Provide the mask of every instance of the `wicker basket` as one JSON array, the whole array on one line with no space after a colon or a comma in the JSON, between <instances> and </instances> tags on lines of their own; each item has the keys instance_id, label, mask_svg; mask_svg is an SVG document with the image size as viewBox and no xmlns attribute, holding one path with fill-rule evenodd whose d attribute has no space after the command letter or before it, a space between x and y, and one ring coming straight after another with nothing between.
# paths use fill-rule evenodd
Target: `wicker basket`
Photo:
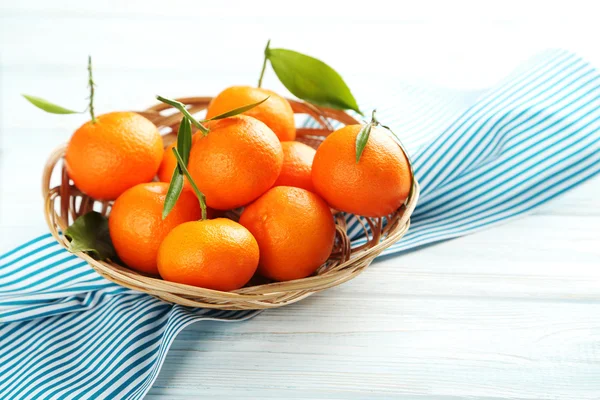
<instances>
[{"instance_id":1,"label":"wicker basket","mask_svg":"<svg viewBox=\"0 0 600 400\"><path fill-rule=\"evenodd\" d=\"M337 213L335 217L337 231L334 249L328 261L311 277L292 281L257 284L229 292L216 291L162 280L158 278L145 275L110 261L98 261L84 253L76 253L79 257L85 260L103 277L118 284L156 297L168 302L193 307L202 307L229 310L241 310L275 308L299 301L315 293L340 284L353 278L361 272L384 250L400 239L409 228L410 218L418 199L419 191L418 182L413 178L412 190L406 202L395 212L385 218L356 217L367 238L366 243L353 246L347 234L348 225L343 214ZM64 232L74 219L94 209L106 215L110 212L111 202L97 201L81 193L71 182L62 161L64 155L65 145L54 151L46 164L43 176L43 192L45 199L45 216L51 232L58 242L67 249L69 241L59 232ZM307 103L289 100L296 114L308 114L318 122L320 128L297 128L297 140L316 148L333 129L331 125L332 120L347 124L359 123L345 112L324 108L319 108ZM175 132L182 117L167 105L161 103L141 113L156 124L161 131L166 131L164 138L165 146L175 140ZM177 99L188 106L191 114L205 109L210 101L210 96ZM49 183L55 169L61 176L61 185L51 188Z\"/></svg>"}]
</instances>

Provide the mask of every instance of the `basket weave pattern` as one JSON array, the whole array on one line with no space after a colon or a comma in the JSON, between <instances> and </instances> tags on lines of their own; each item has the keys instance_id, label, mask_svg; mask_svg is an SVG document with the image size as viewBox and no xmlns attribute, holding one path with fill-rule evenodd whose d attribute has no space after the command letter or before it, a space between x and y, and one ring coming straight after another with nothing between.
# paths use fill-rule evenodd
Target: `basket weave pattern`
<instances>
[{"instance_id":1,"label":"basket weave pattern","mask_svg":"<svg viewBox=\"0 0 600 400\"><path fill-rule=\"evenodd\" d=\"M145 275L110 261L99 261L84 253L76 253L103 277L118 284L156 297L168 302L193 307L201 307L232 310L241 310L275 308L296 302L318 292L350 280L359 274L383 251L401 238L409 228L411 215L416 205L419 192L418 182L413 178L412 190L406 202L395 212L385 218L375 218L357 217L367 238L367 242L359 246L353 246L348 236L346 220L342 213L335 214L336 236L334 248L327 262L319 268L314 276L292 281L255 284L229 293L165 281L159 278ZM45 202L45 218L52 234L59 243L67 249L69 242L61 233L79 216L94 209L108 216L112 202L98 201L80 192L69 179L63 160L66 146L61 146L52 153L45 167L42 185ZM302 102L290 100L294 113L311 115L319 123L319 128L297 128L297 140L316 148L333 129L330 121L335 120L347 125L359 123L352 117L341 111L318 107ZM162 103L138 113L149 119L162 131L168 132L163 136L165 146L175 140L175 133L182 116L169 106ZM189 111L193 114L206 109L211 97L192 97L177 99L188 106ZM60 175L60 186L49 187L53 173ZM238 214L231 212L229 217L236 219Z\"/></svg>"}]
</instances>

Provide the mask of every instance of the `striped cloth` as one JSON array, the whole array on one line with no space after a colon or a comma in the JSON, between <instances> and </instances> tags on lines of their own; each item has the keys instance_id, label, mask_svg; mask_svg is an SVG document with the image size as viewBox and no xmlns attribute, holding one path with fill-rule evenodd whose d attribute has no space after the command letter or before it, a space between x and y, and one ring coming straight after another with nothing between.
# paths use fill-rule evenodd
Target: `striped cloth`
<instances>
[{"instance_id":1,"label":"striped cloth","mask_svg":"<svg viewBox=\"0 0 600 400\"><path fill-rule=\"evenodd\" d=\"M385 252L389 255L438 241L464 235L523 214L600 172L600 80L597 71L572 53L555 50L536 56L493 89L482 93L461 93L432 88L418 90L406 84L398 88L402 94L386 102L390 108L379 108L378 117L403 137L413 159L416 174L422 186L422 196L413 217L411 229L403 239ZM0 257L0 399L141 399L150 388L176 335L190 323L210 319L237 321L255 316L255 312L233 312L185 308L169 305L149 296L126 289L104 280L79 259L56 245L50 235L43 235ZM358 227L354 226L353 243L358 244L365 240ZM372 104L363 104L363 109L369 109Z\"/></svg>"}]
</instances>

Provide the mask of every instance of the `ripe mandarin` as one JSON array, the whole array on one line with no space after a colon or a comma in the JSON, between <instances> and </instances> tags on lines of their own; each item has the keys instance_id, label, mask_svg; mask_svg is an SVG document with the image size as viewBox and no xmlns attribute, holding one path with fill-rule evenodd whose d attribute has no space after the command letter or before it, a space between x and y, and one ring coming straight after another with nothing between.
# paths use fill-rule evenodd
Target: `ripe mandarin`
<instances>
[{"instance_id":1,"label":"ripe mandarin","mask_svg":"<svg viewBox=\"0 0 600 400\"><path fill-rule=\"evenodd\" d=\"M240 218L240 223L244 226L253 234L257 241L260 249L260 260L258 270L260 274L273 280L282 281L304 278L314 273L316 269L326 261L330 255L333 247L336 230L333 217L327 204L317 195L304 189L292 187L280 186L271 189L252 204L245 208Z\"/></svg>"},{"instance_id":2,"label":"ripe mandarin","mask_svg":"<svg viewBox=\"0 0 600 400\"><path fill-rule=\"evenodd\" d=\"M402 205L408 196L411 185L411 176L408 161L402 150L383 128L373 127L359 162L356 162L356 138L362 125L348 125L329 135L318 148L312 166L312 179L316 192L320 195L335 209L369 217L381 217L392 213Z\"/></svg>"},{"instance_id":3,"label":"ripe mandarin","mask_svg":"<svg viewBox=\"0 0 600 400\"><path fill-rule=\"evenodd\" d=\"M151 181L155 176L163 155L162 139L155 125L150 121L137 113L129 112L114 112L98 116L96 123L87 122L83 125L73 134L67 147L65 158L67 171L70 177L81 191L95 199L108 200L113 200L126 190L138 184Z\"/></svg>"},{"instance_id":4,"label":"ripe mandarin","mask_svg":"<svg viewBox=\"0 0 600 400\"><path fill-rule=\"evenodd\" d=\"M274 186L290 186L302 188L310 191L314 191L311 176L312 163L315 155L315 150L311 147L302 143L294 141L290 141L281 143L283 151L283 164L281 172Z\"/></svg>"},{"instance_id":5,"label":"ripe mandarin","mask_svg":"<svg viewBox=\"0 0 600 400\"><path fill-rule=\"evenodd\" d=\"M181 224L170 232L161 243L158 253L158 267L161 277L166 280L216 290L229 291L241 288L249 281L256 271L259 259L259 248L255 239L248 230L236 222L223 218L219 218L212 220L195 221Z\"/></svg>"},{"instance_id":6,"label":"ripe mandarin","mask_svg":"<svg viewBox=\"0 0 600 400\"><path fill-rule=\"evenodd\" d=\"M120 259L131 268L150 274L158 274L157 263L157 253L162 240L173 228L182 223L199 219L201 215L199 203L195 195L189 190L183 190L176 204L166 218L162 219L163 207L169 184L161 182L151 182L137 185L127 190L114 202L109 218L109 230L112 242Z\"/></svg>"},{"instance_id":7,"label":"ripe mandarin","mask_svg":"<svg viewBox=\"0 0 600 400\"><path fill-rule=\"evenodd\" d=\"M271 97L265 102L243 114L253 117L265 123L277 136L282 141L287 141L294 140L296 136L296 131L293 111L288 101L284 98L272 91L266 89L247 86L234 86L226 89L214 98L210 103L207 110L207 119L239 107L260 101L269 96Z\"/></svg>"},{"instance_id":8,"label":"ripe mandarin","mask_svg":"<svg viewBox=\"0 0 600 400\"><path fill-rule=\"evenodd\" d=\"M193 143L188 164L188 170L201 191L206 197L206 202L209 207L222 210L227 210L246 205L257 198L273 185L280 173L283 160L283 151L279 141L271 129L255 118L241 115L210 122L206 125L211 131L205 136L196 136Z\"/></svg>"}]
</instances>

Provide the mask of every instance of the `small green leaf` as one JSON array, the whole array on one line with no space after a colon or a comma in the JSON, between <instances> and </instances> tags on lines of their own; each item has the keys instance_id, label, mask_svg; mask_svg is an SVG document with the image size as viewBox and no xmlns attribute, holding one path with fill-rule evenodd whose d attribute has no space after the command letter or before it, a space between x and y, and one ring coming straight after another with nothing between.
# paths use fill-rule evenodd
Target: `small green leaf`
<instances>
[{"instance_id":1,"label":"small green leaf","mask_svg":"<svg viewBox=\"0 0 600 400\"><path fill-rule=\"evenodd\" d=\"M182 121L181 121L177 136L177 146L178 150L182 157L186 166L188 162L192 143L191 123L187 117L183 117Z\"/></svg>"},{"instance_id":2,"label":"small green leaf","mask_svg":"<svg viewBox=\"0 0 600 400\"><path fill-rule=\"evenodd\" d=\"M85 252L100 260L116 257L116 253L112 244L110 237L108 225L108 218L95 211L90 212L77 218L71 226L65 231L64 235L70 240L69 251L73 253L80 252Z\"/></svg>"},{"instance_id":3,"label":"small green leaf","mask_svg":"<svg viewBox=\"0 0 600 400\"><path fill-rule=\"evenodd\" d=\"M363 152L365 148L370 135L371 129L373 125L369 123L363 126L359 132L356 139L356 163L358 163Z\"/></svg>"},{"instance_id":4,"label":"small green leaf","mask_svg":"<svg viewBox=\"0 0 600 400\"><path fill-rule=\"evenodd\" d=\"M253 103L240 107L231 110L213 117L202 121L202 122L206 122L216 120L222 119L244 113L268 100L271 96L268 96L262 100L258 102Z\"/></svg>"},{"instance_id":5,"label":"small green leaf","mask_svg":"<svg viewBox=\"0 0 600 400\"><path fill-rule=\"evenodd\" d=\"M80 111L75 111L59 106L48 101L44 99L37 97L23 94L22 96L35 106L49 113L56 114L76 114L83 113Z\"/></svg>"},{"instance_id":6,"label":"small green leaf","mask_svg":"<svg viewBox=\"0 0 600 400\"><path fill-rule=\"evenodd\" d=\"M169 187L166 195L162 213L162 217L163 221L166 218L177 202L180 195L182 191L184 183L184 178L182 173L179 167L176 167L173 172Z\"/></svg>"},{"instance_id":7,"label":"small green leaf","mask_svg":"<svg viewBox=\"0 0 600 400\"><path fill-rule=\"evenodd\" d=\"M274 49L266 48L265 53L279 79L290 92L302 100L321 106L344 110L350 109L362 114L355 99L350 90L340 75L328 65L317 59L288 49Z\"/></svg>"},{"instance_id":8,"label":"small green leaf","mask_svg":"<svg viewBox=\"0 0 600 400\"><path fill-rule=\"evenodd\" d=\"M162 217L163 221L166 218L175 205L182 191L184 183L184 179L182 171L180 167L176 166L174 170L166 196L163 208ZM177 149L187 167L192 143L191 122L185 115L181 121L177 135Z\"/></svg>"}]
</instances>

